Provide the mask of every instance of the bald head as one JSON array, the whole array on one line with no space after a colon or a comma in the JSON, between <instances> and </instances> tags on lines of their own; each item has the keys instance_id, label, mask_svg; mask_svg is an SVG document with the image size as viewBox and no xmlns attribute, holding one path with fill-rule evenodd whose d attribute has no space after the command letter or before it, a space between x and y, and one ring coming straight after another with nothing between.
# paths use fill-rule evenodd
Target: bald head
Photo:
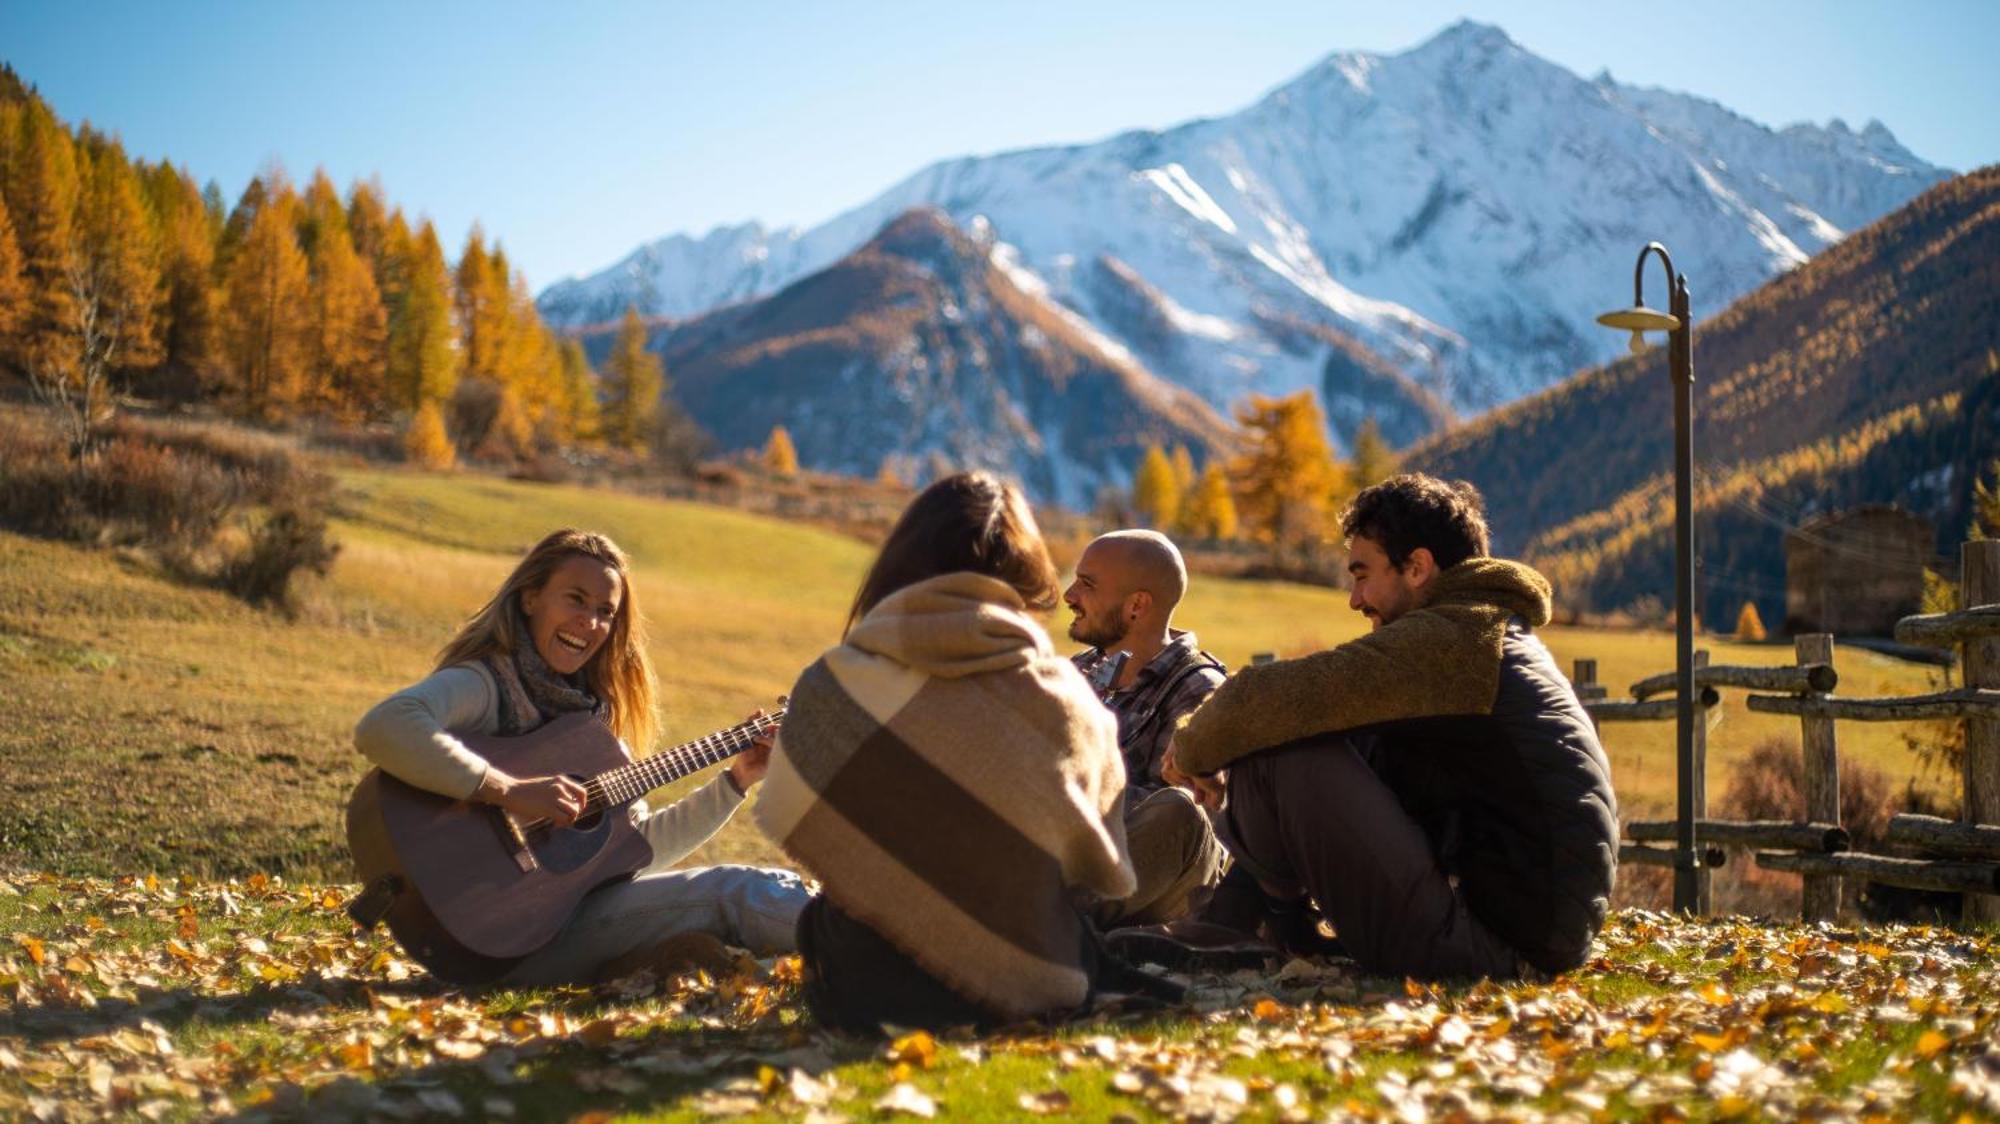
<instances>
[{"instance_id":1,"label":"bald head","mask_svg":"<svg viewBox=\"0 0 2000 1124\"><path fill-rule=\"evenodd\" d=\"M1119 644L1132 632L1164 634L1185 591L1188 577L1180 552L1166 536L1152 530L1120 530L1099 537L1086 548L1076 565L1076 579L1064 597L1076 617L1069 632L1074 639L1101 647Z\"/></svg>"},{"instance_id":2,"label":"bald head","mask_svg":"<svg viewBox=\"0 0 2000 1124\"><path fill-rule=\"evenodd\" d=\"M1115 570L1123 593L1144 592L1150 594L1153 602L1169 616L1183 597L1187 586L1186 568L1180 552L1166 536L1154 530L1133 529L1110 532L1094 540L1086 550L1085 557L1096 555L1104 566Z\"/></svg>"}]
</instances>

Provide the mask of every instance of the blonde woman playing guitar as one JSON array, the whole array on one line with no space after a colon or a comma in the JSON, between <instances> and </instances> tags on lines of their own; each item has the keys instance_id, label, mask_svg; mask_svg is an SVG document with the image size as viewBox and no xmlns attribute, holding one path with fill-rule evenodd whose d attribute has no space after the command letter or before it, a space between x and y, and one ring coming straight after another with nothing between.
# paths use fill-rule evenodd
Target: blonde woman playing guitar
<instances>
[{"instance_id":1,"label":"blonde woman playing guitar","mask_svg":"<svg viewBox=\"0 0 2000 1124\"><path fill-rule=\"evenodd\" d=\"M349 837L365 888L350 910L364 926L385 919L409 953L448 981L528 986L587 982L636 970L704 935L764 956L794 950L796 919L810 894L791 872L739 866L668 870L719 830L767 770L776 718L757 713L745 724L633 764L627 746L647 746L656 732L655 685L624 553L604 535L561 529L532 548L497 592L441 652L434 673L373 707L354 731L357 748L375 765L349 805ZM649 809L642 794L665 780L733 755L730 766L706 785L665 808Z\"/></svg>"}]
</instances>

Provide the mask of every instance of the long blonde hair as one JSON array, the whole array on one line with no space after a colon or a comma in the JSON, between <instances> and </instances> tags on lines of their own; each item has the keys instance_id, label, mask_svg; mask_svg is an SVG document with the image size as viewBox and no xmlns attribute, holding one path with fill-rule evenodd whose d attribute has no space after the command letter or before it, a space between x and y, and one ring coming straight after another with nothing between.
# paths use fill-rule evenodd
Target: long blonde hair
<instances>
[{"instance_id":1,"label":"long blonde hair","mask_svg":"<svg viewBox=\"0 0 2000 1124\"><path fill-rule=\"evenodd\" d=\"M581 670L589 692L606 703L610 728L637 753L644 753L657 733L656 680L649 658L643 619L638 609L627 556L608 536L567 528L553 532L532 547L490 600L472 616L437 656L437 668L503 654L512 657L522 645L534 643L522 628L521 594L544 587L557 569L570 557L586 557L602 563L618 574L622 593L607 640Z\"/></svg>"}]
</instances>

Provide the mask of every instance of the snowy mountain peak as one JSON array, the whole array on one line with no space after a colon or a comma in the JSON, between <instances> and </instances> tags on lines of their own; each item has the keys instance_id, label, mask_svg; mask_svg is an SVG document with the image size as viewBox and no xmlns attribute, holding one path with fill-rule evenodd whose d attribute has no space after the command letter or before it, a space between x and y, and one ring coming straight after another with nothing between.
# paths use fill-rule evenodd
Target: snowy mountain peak
<instances>
[{"instance_id":1,"label":"snowy mountain peak","mask_svg":"<svg viewBox=\"0 0 2000 1124\"><path fill-rule=\"evenodd\" d=\"M1621 85L1606 72L1587 80L1530 52L1493 25L1464 20L1400 54L1336 52L1242 111L1161 131L1130 131L1101 142L940 161L811 230L764 231L752 224L657 241L604 273L551 287L540 299L545 316L563 326L606 321L634 302L645 312L683 317L775 291L867 243L911 208L936 208L940 219L996 248L995 262L1033 278L1048 300L1139 364L1224 409L1246 394L1315 389L1327 403L1338 437L1371 413L1420 429L1536 391L1576 369L1613 357L1624 342L1592 323L1640 244L1665 239L1709 312L1789 268L1949 175L1911 154L1877 121L1856 133L1840 122L1772 129L1699 96Z\"/></svg>"}]
</instances>

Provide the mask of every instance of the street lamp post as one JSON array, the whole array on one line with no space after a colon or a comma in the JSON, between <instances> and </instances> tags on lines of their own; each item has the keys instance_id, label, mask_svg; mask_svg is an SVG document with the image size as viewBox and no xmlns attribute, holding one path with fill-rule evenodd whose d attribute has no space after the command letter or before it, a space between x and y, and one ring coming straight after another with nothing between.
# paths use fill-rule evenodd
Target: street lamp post
<instances>
[{"instance_id":1,"label":"street lamp post","mask_svg":"<svg viewBox=\"0 0 2000 1124\"><path fill-rule=\"evenodd\" d=\"M1631 333L1631 349L1636 355L1644 350L1644 331L1661 330L1669 332L1669 369L1673 386L1675 503L1675 576L1677 720L1677 833L1675 853L1674 909L1683 913L1698 909L1699 863L1695 825L1695 796L1699 781L1694 753L1694 731L1697 718L1694 679L1695 554L1693 537L1692 328L1687 279L1675 271L1666 247L1655 241L1642 248L1634 267L1634 306L1598 316L1598 323ZM1648 257L1657 253L1670 285L1670 314L1646 308L1642 294L1643 273Z\"/></svg>"}]
</instances>

